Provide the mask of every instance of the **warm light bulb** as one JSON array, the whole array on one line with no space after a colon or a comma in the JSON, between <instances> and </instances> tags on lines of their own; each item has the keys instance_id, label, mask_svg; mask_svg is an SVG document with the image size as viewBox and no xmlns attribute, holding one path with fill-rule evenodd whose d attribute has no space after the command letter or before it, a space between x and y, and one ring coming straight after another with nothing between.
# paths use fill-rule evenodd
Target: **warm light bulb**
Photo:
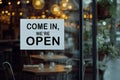
<instances>
[{"instance_id":1,"label":"warm light bulb","mask_svg":"<svg viewBox=\"0 0 120 80\"><path fill-rule=\"evenodd\" d=\"M24 13L20 12L19 15L22 16L23 14Z\"/></svg>"},{"instance_id":2,"label":"warm light bulb","mask_svg":"<svg viewBox=\"0 0 120 80\"><path fill-rule=\"evenodd\" d=\"M46 12L49 12L47 9Z\"/></svg>"},{"instance_id":3,"label":"warm light bulb","mask_svg":"<svg viewBox=\"0 0 120 80\"><path fill-rule=\"evenodd\" d=\"M51 8L51 10L52 14L56 15L56 13L57 15L60 10L59 6L56 4L54 4Z\"/></svg>"},{"instance_id":4,"label":"warm light bulb","mask_svg":"<svg viewBox=\"0 0 120 80\"><path fill-rule=\"evenodd\" d=\"M67 3L63 3L62 6L65 7L67 6Z\"/></svg>"},{"instance_id":5,"label":"warm light bulb","mask_svg":"<svg viewBox=\"0 0 120 80\"><path fill-rule=\"evenodd\" d=\"M93 18L92 14L90 14L89 17L91 20Z\"/></svg>"},{"instance_id":6,"label":"warm light bulb","mask_svg":"<svg viewBox=\"0 0 120 80\"><path fill-rule=\"evenodd\" d=\"M11 5L11 2L8 2L8 5Z\"/></svg>"},{"instance_id":7,"label":"warm light bulb","mask_svg":"<svg viewBox=\"0 0 120 80\"><path fill-rule=\"evenodd\" d=\"M59 9L55 7L56 8L53 8L54 13L55 12L59 11Z\"/></svg>"},{"instance_id":8,"label":"warm light bulb","mask_svg":"<svg viewBox=\"0 0 120 80\"><path fill-rule=\"evenodd\" d=\"M45 14L45 12L42 12L42 14Z\"/></svg>"},{"instance_id":9,"label":"warm light bulb","mask_svg":"<svg viewBox=\"0 0 120 80\"><path fill-rule=\"evenodd\" d=\"M36 16L31 16L30 19L36 19Z\"/></svg>"},{"instance_id":10,"label":"warm light bulb","mask_svg":"<svg viewBox=\"0 0 120 80\"><path fill-rule=\"evenodd\" d=\"M67 7L68 7L69 10L73 9L73 6L70 2Z\"/></svg>"},{"instance_id":11,"label":"warm light bulb","mask_svg":"<svg viewBox=\"0 0 120 80\"><path fill-rule=\"evenodd\" d=\"M33 0L32 3L34 8L37 9L43 9L44 5L45 5L45 1L43 0Z\"/></svg>"},{"instance_id":12,"label":"warm light bulb","mask_svg":"<svg viewBox=\"0 0 120 80\"><path fill-rule=\"evenodd\" d=\"M44 19L45 17L46 19L46 15L45 15L40 16Z\"/></svg>"},{"instance_id":13,"label":"warm light bulb","mask_svg":"<svg viewBox=\"0 0 120 80\"><path fill-rule=\"evenodd\" d=\"M19 1L17 1L17 5L20 5L21 2Z\"/></svg>"},{"instance_id":14,"label":"warm light bulb","mask_svg":"<svg viewBox=\"0 0 120 80\"><path fill-rule=\"evenodd\" d=\"M26 3L29 4L30 2L31 1L27 0Z\"/></svg>"},{"instance_id":15,"label":"warm light bulb","mask_svg":"<svg viewBox=\"0 0 120 80\"><path fill-rule=\"evenodd\" d=\"M68 19L67 15L66 14L62 14L61 17L63 19Z\"/></svg>"},{"instance_id":16,"label":"warm light bulb","mask_svg":"<svg viewBox=\"0 0 120 80\"><path fill-rule=\"evenodd\" d=\"M41 5L41 2L37 0L35 3L36 7L37 6Z\"/></svg>"},{"instance_id":17,"label":"warm light bulb","mask_svg":"<svg viewBox=\"0 0 120 80\"><path fill-rule=\"evenodd\" d=\"M87 17L86 13L85 15L84 13L83 18L86 19Z\"/></svg>"},{"instance_id":18,"label":"warm light bulb","mask_svg":"<svg viewBox=\"0 0 120 80\"><path fill-rule=\"evenodd\" d=\"M0 1L0 4L2 4L2 1Z\"/></svg>"},{"instance_id":19,"label":"warm light bulb","mask_svg":"<svg viewBox=\"0 0 120 80\"><path fill-rule=\"evenodd\" d=\"M65 1L61 1L60 4L60 8L63 10L67 10L67 8L68 2Z\"/></svg>"},{"instance_id":20,"label":"warm light bulb","mask_svg":"<svg viewBox=\"0 0 120 80\"><path fill-rule=\"evenodd\" d=\"M53 19L53 17L49 16L48 19Z\"/></svg>"},{"instance_id":21,"label":"warm light bulb","mask_svg":"<svg viewBox=\"0 0 120 80\"><path fill-rule=\"evenodd\" d=\"M15 12L12 12L12 16L16 15L15 14Z\"/></svg>"},{"instance_id":22,"label":"warm light bulb","mask_svg":"<svg viewBox=\"0 0 120 80\"><path fill-rule=\"evenodd\" d=\"M2 11L2 14L6 13L4 12L6 11Z\"/></svg>"},{"instance_id":23,"label":"warm light bulb","mask_svg":"<svg viewBox=\"0 0 120 80\"><path fill-rule=\"evenodd\" d=\"M10 16L10 13L8 13L8 16Z\"/></svg>"},{"instance_id":24,"label":"warm light bulb","mask_svg":"<svg viewBox=\"0 0 120 80\"><path fill-rule=\"evenodd\" d=\"M60 16L64 13L62 11L58 11L56 15L55 13L56 16Z\"/></svg>"},{"instance_id":25,"label":"warm light bulb","mask_svg":"<svg viewBox=\"0 0 120 80\"><path fill-rule=\"evenodd\" d=\"M8 13L7 9L5 12L6 13Z\"/></svg>"},{"instance_id":26,"label":"warm light bulb","mask_svg":"<svg viewBox=\"0 0 120 80\"><path fill-rule=\"evenodd\" d=\"M42 17L39 16L36 18L40 19Z\"/></svg>"}]
</instances>

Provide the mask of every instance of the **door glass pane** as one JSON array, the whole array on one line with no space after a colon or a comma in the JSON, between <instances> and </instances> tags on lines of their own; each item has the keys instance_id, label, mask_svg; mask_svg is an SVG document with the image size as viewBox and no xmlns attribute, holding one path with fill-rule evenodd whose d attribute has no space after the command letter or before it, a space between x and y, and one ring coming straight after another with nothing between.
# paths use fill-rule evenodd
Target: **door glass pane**
<instances>
[{"instance_id":1,"label":"door glass pane","mask_svg":"<svg viewBox=\"0 0 120 80\"><path fill-rule=\"evenodd\" d=\"M103 1L105 0L100 0L96 3L98 3L98 30L97 28L98 32L97 35L98 51L98 56L99 76L100 79L109 80L115 79L118 80L120 77L118 76L119 72L118 73L118 68L116 68L120 65L118 65L119 61L117 60L119 55L119 26L118 28L119 24L119 18L120 18L118 14L120 13L118 9L119 7L119 0L109 0ZM110 74L107 72L111 72ZM115 64L116 63L118 64Z\"/></svg>"},{"instance_id":2,"label":"door glass pane","mask_svg":"<svg viewBox=\"0 0 120 80\"><path fill-rule=\"evenodd\" d=\"M92 74L93 76L92 67L93 67L92 64L92 0L83 0L83 38L84 42L83 40L84 44L83 50L84 56L84 64L85 62L84 67L84 76L85 80L92 80Z\"/></svg>"},{"instance_id":3,"label":"door glass pane","mask_svg":"<svg viewBox=\"0 0 120 80\"><path fill-rule=\"evenodd\" d=\"M78 80L79 74L79 60L80 62L79 55L79 27L80 29L79 23L80 19L79 18L79 0L0 0L0 47L4 45L5 48L8 48L8 45L12 50L13 48L15 49L9 53L13 53L15 54L11 54L10 59L11 62L16 69L15 68L15 72L19 73L18 70L18 66L21 65L21 67L20 71L25 70L23 71L27 74L23 75L21 75L23 79L19 79L22 80L26 79L33 80L39 79L42 80ZM65 30L64 31L65 35L64 39L65 43L65 49L63 50L20 50L20 19L64 19L64 26ZM29 73L33 73L37 75L32 75ZM1 51L5 49L0 49ZM27 34L27 32L24 33ZM56 33L55 33L53 34L58 34ZM12 60L11 58L12 56Z\"/></svg>"}]
</instances>

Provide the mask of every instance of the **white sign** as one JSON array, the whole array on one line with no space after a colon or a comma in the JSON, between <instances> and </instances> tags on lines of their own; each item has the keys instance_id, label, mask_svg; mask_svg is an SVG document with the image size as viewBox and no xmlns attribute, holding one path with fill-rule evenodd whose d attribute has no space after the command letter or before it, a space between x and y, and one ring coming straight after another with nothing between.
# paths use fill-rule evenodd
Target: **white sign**
<instances>
[{"instance_id":1,"label":"white sign","mask_svg":"<svg viewBox=\"0 0 120 80\"><path fill-rule=\"evenodd\" d=\"M64 20L62 19L21 19L20 22L20 49L23 50L64 50Z\"/></svg>"}]
</instances>

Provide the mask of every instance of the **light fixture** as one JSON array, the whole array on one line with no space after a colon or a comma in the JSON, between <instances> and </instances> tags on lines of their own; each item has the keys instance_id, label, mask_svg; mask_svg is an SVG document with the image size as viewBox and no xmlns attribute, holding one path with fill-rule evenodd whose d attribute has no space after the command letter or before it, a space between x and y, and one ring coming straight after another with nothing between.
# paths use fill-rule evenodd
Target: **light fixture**
<instances>
[{"instance_id":1,"label":"light fixture","mask_svg":"<svg viewBox=\"0 0 120 80\"><path fill-rule=\"evenodd\" d=\"M19 1L17 1L17 5L20 5L21 2Z\"/></svg>"},{"instance_id":2,"label":"light fixture","mask_svg":"<svg viewBox=\"0 0 120 80\"><path fill-rule=\"evenodd\" d=\"M50 11L48 10L44 11L48 13Z\"/></svg>"},{"instance_id":3,"label":"light fixture","mask_svg":"<svg viewBox=\"0 0 120 80\"><path fill-rule=\"evenodd\" d=\"M26 3L29 4L30 2L31 1L27 0Z\"/></svg>"},{"instance_id":4,"label":"light fixture","mask_svg":"<svg viewBox=\"0 0 120 80\"><path fill-rule=\"evenodd\" d=\"M62 19L68 19L68 16L67 15L63 13L61 16Z\"/></svg>"},{"instance_id":5,"label":"light fixture","mask_svg":"<svg viewBox=\"0 0 120 80\"><path fill-rule=\"evenodd\" d=\"M88 14L84 13L83 18L86 19L92 20L93 17L91 13Z\"/></svg>"},{"instance_id":6,"label":"light fixture","mask_svg":"<svg viewBox=\"0 0 120 80\"><path fill-rule=\"evenodd\" d=\"M70 11L71 9L72 11L73 7L72 3L68 3L67 7Z\"/></svg>"},{"instance_id":7,"label":"light fixture","mask_svg":"<svg viewBox=\"0 0 120 80\"><path fill-rule=\"evenodd\" d=\"M16 15L15 14L15 12L12 12L12 16Z\"/></svg>"},{"instance_id":8,"label":"light fixture","mask_svg":"<svg viewBox=\"0 0 120 80\"><path fill-rule=\"evenodd\" d=\"M6 11L2 11L2 14L6 13L4 12Z\"/></svg>"},{"instance_id":9,"label":"light fixture","mask_svg":"<svg viewBox=\"0 0 120 80\"><path fill-rule=\"evenodd\" d=\"M86 13L85 15L84 13L83 18L86 19L87 17Z\"/></svg>"},{"instance_id":10,"label":"light fixture","mask_svg":"<svg viewBox=\"0 0 120 80\"><path fill-rule=\"evenodd\" d=\"M8 5L11 5L11 2L8 2Z\"/></svg>"},{"instance_id":11,"label":"light fixture","mask_svg":"<svg viewBox=\"0 0 120 80\"><path fill-rule=\"evenodd\" d=\"M55 5L52 5L51 9L51 13L55 15L59 13L60 12L60 8L57 4L53 4Z\"/></svg>"},{"instance_id":12,"label":"light fixture","mask_svg":"<svg viewBox=\"0 0 120 80\"><path fill-rule=\"evenodd\" d=\"M44 14L40 17L44 19L46 18L46 15Z\"/></svg>"},{"instance_id":13,"label":"light fixture","mask_svg":"<svg viewBox=\"0 0 120 80\"><path fill-rule=\"evenodd\" d=\"M65 1L61 1L60 4L60 8L63 10L67 10L67 8L68 2Z\"/></svg>"},{"instance_id":14,"label":"light fixture","mask_svg":"<svg viewBox=\"0 0 120 80\"><path fill-rule=\"evenodd\" d=\"M0 0L0 4L2 4L2 0Z\"/></svg>"},{"instance_id":15,"label":"light fixture","mask_svg":"<svg viewBox=\"0 0 120 80\"><path fill-rule=\"evenodd\" d=\"M11 14L9 13L11 12L7 13L9 17Z\"/></svg>"},{"instance_id":16,"label":"light fixture","mask_svg":"<svg viewBox=\"0 0 120 80\"><path fill-rule=\"evenodd\" d=\"M24 13L20 12L19 15L22 16L23 14Z\"/></svg>"},{"instance_id":17,"label":"light fixture","mask_svg":"<svg viewBox=\"0 0 120 80\"><path fill-rule=\"evenodd\" d=\"M92 14L89 14L89 18L92 19L93 18Z\"/></svg>"},{"instance_id":18,"label":"light fixture","mask_svg":"<svg viewBox=\"0 0 120 80\"><path fill-rule=\"evenodd\" d=\"M64 13L62 11L58 11L60 12L57 12L56 16L60 16Z\"/></svg>"},{"instance_id":19,"label":"light fixture","mask_svg":"<svg viewBox=\"0 0 120 80\"><path fill-rule=\"evenodd\" d=\"M43 0L32 0L32 4L35 9L43 9L43 8L45 5L45 1Z\"/></svg>"},{"instance_id":20,"label":"light fixture","mask_svg":"<svg viewBox=\"0 0 120 80\"><path fill-rule=\"evenodd\" d=\"M8 10L6 10L5 12L7 15L8 11Z\"/></svg>"},{"instance_id":21,"label":"light fixture","mask_svg":"<svg viewBox=\"0 0 120 80\"><path fill-rule=\"evenodd\" d=\"M40 19L42 17L39 16L36 18Z\"/></svg>"},{"instance_id":22,"label":"light fixture","mask_svg":"<svg viewBox=\"0 0 120 80\"><path fill-rule=\"evenodd\" d=\"M34 15L29 18L31 19L36 19L36 15L35 17Z\"/></svg>"}]
</instances>

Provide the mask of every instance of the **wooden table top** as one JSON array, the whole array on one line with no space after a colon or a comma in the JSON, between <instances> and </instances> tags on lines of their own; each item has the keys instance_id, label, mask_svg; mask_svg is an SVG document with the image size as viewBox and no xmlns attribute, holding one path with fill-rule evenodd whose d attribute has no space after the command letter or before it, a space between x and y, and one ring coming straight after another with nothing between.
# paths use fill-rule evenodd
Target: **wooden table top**
<instances>
[{"instance_id":1,"label":"wooden table top","mask_svg":"<svg viewBox=\"0 0 120 80\"><path fill-rule=\"evenodd\" d=\"M44 69L40 70L42 69L39 69L39 65L34 66L24 67L23 70L25 72L31 73L37 75L41 75L39 76L43 75L46 75L60 73L64 73L70 71L70 70L65 68L65 65L57 64L54 69L51 69L50 70L49 65L45 65Z\"/></svg>"},{"instance_id":2,"label":"wooden table top","mask_svg":"<svg viewBox=\"0 0 120 80\"><path fill-rule=\"evenodd\" d=\"M52 56L44 55L40 56L42 55L30 55L30 57L36 59L49 60L54 60L63 59L67 59L67 56L63 55L56 55L56 54Z\"/></svg>"}]
</instances>

